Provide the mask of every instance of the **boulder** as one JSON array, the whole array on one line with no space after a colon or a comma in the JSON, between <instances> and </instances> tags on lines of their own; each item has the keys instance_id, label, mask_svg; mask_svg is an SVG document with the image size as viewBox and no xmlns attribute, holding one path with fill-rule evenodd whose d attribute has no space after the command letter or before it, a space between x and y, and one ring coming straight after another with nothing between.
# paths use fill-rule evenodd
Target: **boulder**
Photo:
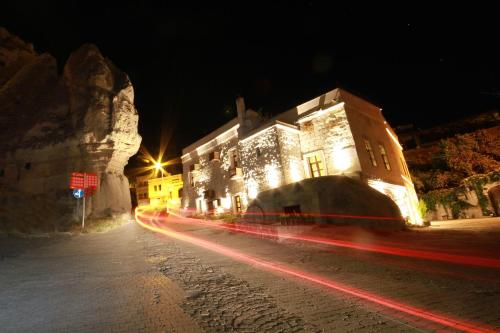
<instances>
[{"instance_id":1,"label":"boulder","mask_svg":"<svg viewBox=\"0 0 500 333\"><path fill-rule=\"evenodd\" d=\"M246 213L240 221L253 222L251 221L267 224L282 224L286 225L295 224L322 223L340 225L353 225L376 228L389 229L402 229L406 226L399 209L392 199L357 179L345 176L327 176L323 177L306 179L299 182L285 185L278 188L262 192L250 203Z\"/></svg>"}]
</instances>

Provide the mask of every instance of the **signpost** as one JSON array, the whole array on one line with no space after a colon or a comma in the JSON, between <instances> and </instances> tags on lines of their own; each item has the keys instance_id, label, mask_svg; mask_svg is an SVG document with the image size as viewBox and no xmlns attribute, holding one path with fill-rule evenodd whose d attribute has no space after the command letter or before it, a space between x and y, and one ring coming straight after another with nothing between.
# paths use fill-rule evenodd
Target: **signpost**
<instances>
[{"instance_id":1,"label":"signpost","mask_svg":"<svg viewBox=\"0 0 500 333\"><path fill-rule=\"evenodd\" d=\"M76 199L80 199L84 197L85 193L85 190L81 189L74 189L73 191L73 195Z\"/></svg>"},{"instance_id":2,"label":"signpost","mask_svg":"<svg viewBox=\"0 0 500 333\"><path fill-rule=\"evenodd\" d=\"M85 197L93 195L94 190L96 190L98 186L98 181L97 174L93 173L85 173L75 172L71 174L70 183L70 189L73 189L73 196L77 199L83 198L82 226L83 230L85 226Z\"/></svg>"}]
</instances>

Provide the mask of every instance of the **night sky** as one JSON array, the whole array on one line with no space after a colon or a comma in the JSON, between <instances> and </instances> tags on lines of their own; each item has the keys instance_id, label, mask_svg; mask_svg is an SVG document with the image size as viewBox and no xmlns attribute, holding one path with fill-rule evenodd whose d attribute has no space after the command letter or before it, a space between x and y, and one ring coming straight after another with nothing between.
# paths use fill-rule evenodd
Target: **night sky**
<instances>
[{"instance_id":1,"label":"night sky","mask_svg":"<svg viewBox=\"0 0 500 333\"><path fill-rule=\"evenodd\" d=\"M162 131L171 137L167 157L180 155L181 149L236 116L234 100L237 95L244 96L248 107L273 115L339 86L347 89L382 107L384 115L393 126L411 123L418 127L425 127L475 113L498 108L500 98L494 94L500 92L500 20L495 9L474 4L437 7L435 3L420 2L382 7L378 4L367 6L350 1L338 2L251 2L221 5L196 5L177 7L154 1L119 2L63 1L57 3L13 1L0 7L0 25L34 45L37 52L49 52L58 59L60 70L72 51L87 42L96 44L104 54L129 75L135 88L136 102L140 117L140 132L145 146L156 155Z\"/></svg>"}]
</instances>

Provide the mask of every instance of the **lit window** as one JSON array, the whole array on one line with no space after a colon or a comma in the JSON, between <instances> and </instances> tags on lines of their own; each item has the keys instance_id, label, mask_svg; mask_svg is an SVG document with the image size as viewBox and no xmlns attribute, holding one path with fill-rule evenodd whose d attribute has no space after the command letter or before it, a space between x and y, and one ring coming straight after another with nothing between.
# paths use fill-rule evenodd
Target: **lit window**
<instances>
[{"instance_id":1,"label":"lit window","mask_svg":"<svg viewBox=\"0 0 500 333\"><path fill-rule=\"evenodd\" d=\"M324 164L322 160L322 158L319 152L317 152L307 157L307 162L308 164L311 177L315 178L317 177L324 176L325 174Z\"/></svg>"},{"instance_id":2,"label":"lit window","mask_svg":"<svg viewBox=\"0 0 500 333\"><path fill-rule=\"evenodd\" d=\"M391 170L391 169L388 158L386 151L383 145L381 144L379 144L379 147L381 155L384 165L386 169L387 170Z\"/></svg>"},{"instance_id":3,"label":"lit window","mask_svg":"<svg viewBox=\"0 0 500 333\"><path fill-rule=\"evenodd\" d=\"M241 199L239 195L237 195L234 197L235 205L235 209L237 213L240 213L242 210Z\"/></svg>"},{"instance_id":4,"label":"lit window","mask_svg":"<svg viewBox=\"0 0 500 333\"><path fill-rule=\"evenodd\" d=\"M370 159L371 162L373 166L377 166L377 162L376 162L374 154L369 140L368 139L364 139L365 144L365 148L369 155Z\"/></svg>"}]
</instances>

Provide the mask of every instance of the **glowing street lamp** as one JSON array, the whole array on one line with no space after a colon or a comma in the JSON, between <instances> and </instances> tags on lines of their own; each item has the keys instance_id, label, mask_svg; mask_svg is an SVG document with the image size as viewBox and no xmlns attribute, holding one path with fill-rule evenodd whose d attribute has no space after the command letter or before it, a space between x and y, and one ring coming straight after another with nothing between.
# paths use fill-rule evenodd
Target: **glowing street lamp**
<instances>
[{"instance_id":1,"label":"glowing street lamp","mask_svg":"<svg viewBox=\"0 0 500 333\"><path fill-rule=\"evenodd\" d=\"M163 178L163 170L162 163L158 161L159 162L155 162L155 168L156 170L161 172L162 180Z\"/></svg>"}]
</instances>

